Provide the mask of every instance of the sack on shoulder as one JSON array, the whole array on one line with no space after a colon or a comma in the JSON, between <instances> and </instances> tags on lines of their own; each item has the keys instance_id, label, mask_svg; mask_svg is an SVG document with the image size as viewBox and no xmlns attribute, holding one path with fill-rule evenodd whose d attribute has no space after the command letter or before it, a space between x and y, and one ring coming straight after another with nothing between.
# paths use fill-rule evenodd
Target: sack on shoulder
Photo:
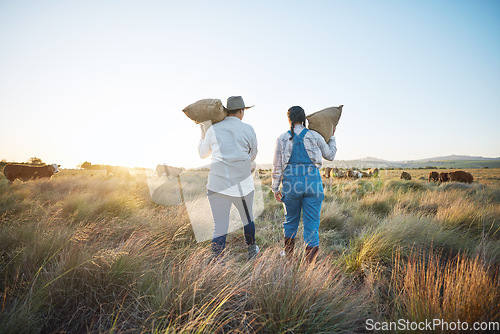
<instances>
[{"instance_id":1,"label":"sack on shoulder","mask_svg":"<svg viewBox=\"0 0 500 334\"><path fill-rule=\"evenodd\" d=\"M341 105L337 107L330 107L314 113L305 117L308 121L308 128L317 132L320 133L327 143L333 134L333 130L337 125L341 116L342 112L343 105Z\"/></svg>"},{"instance_id":2,"label":"sack on shoulder","mask_svg":"<svg viewBox=\"0 0 500 334\"><path fill-rule=\"evenodd\" d=\"M198 124L203 122L210 121L214 124L223 120L227 115L227 113L220 99L203 99L189 105L182 110L187 116Z\"/></svg>"}]
</instances>

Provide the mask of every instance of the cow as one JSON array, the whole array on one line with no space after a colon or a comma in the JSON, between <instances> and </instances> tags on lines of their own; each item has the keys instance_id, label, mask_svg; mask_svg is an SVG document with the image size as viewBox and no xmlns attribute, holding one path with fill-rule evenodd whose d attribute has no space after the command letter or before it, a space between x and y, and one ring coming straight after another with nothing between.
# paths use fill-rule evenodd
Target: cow
<instances>
[{"instance_id":1,"label":"cow","mask_svg":"<svg viewBox=\"0 0 500 334\"><path fill-rule=\"evenodd\" d=\"M32 179L45 178L51 178L54 174L59 172L60 165L56 164L49 165L43 166L34 166L18 164L7 164L4 168L4 175L11 183L18 179L24 182Z\"/></svg>"},{"instance_id":2,"label":"cow","mask_svg":"<svg viewBox=\"0 0 500 334\"><path fill-rule=\"evenodd\" d=\"M408 172L402 171L400 178L406 180L411 180L411 176Z\"/></svg>"},{"instance_id":3,"label":"cow","mask_svg":"<svg viewBox=\"0 0 500 334\"><path fill-rule=\"evenodd\" d=\"M174 167L163 164L159 164L156 168L157 176L160 177L164 175L168 177L172 176L176 176L180 175L183 171L184 169L182 168Z\"/></svg>"},{"instance_id":4,"label":"cow","mask_svg":"<svg viewBox=\"0 0 500 334\"><path fill-rule=\"evenodd\" d=\"M362 171L361 170L362 178L369 178L370 176L368 172Z\"/></svg>"},{"instance_id":5,"label":"cow","mask_svg":"<svg viewBox=\"0 0 500 334\"><path fill-rule=\"evenodd\" d=\"M362 176L361 172L353 170L348 170L347 173L347 177L355 179L358 179L362 177Z\"/></svg>"},{"instance_id":6,"label":"cow","mask_svg":"<svg viewBox=\"0 0 500 334\"><path fill-rule=\"evenodd\" d=\"M339 178L347 178L347 172L345 171L339 170L339 172L335 175Z\"/></svg>"},{"instance_id":7,"label":"cow","mask_svg":"<svg viewBox=\"0 0 500 334\"><path fill-rule=\"evenodd\" d=\"M442 172L439 175L439 181L442 182L448 182L449 180L449 176L448 174L450 173Z\"/></svg>"},{"instance_id":8,"label":"cow","mask_svg":"<svg viewBox=\"0 0 500 334\"><path fill-rule=\"evenodd\" d=\"M379 173L379 169L377 168L371 168L371 170L370 168L368 172L369 176L370 177L377 177Z\"/></svg>"},{"instance_id":9,"label":"cow","mask_svg":"<svg viewBox=\"0 0 500 334\"><path fill-rule=\"evenodd\" d=\"M341 170L337 167L333 168L332 169L330 172L331 177L334 178L334 177L339 178L343 178L347 177L346 172Z\"/></svg>"},{"instance_id":10,"label":"cow","mask_svg":"<svg viewBox=\"0 0 500 334\"><path fill-rule=\"evenodd\" d=\"M330 174L332 169L331 167L325 167L323 176L327 178L330 178Z\"/></svg>"},{"instance_id":11,"label":"cow","mask_svg":"<svg viewBox=\"0 0 500 334\"><path fill-rule=\"evenodd\" d=\"M434 171L429 173L428 180L429 182L433 181L438 182L439 180L439 173Z\"/></svg>"},{"instance_id":12,"label":"cow","mask_svg":"<svg viewBox=\"0 0 500 334\"><path fill-rule=\"evenodd\" d=\"M472 183L474 179L472 175L468 172L464 171L454 171L449 173L448 172L449 179L450 181L454 181L468 183Z\"/></svg>"}]
</instances>

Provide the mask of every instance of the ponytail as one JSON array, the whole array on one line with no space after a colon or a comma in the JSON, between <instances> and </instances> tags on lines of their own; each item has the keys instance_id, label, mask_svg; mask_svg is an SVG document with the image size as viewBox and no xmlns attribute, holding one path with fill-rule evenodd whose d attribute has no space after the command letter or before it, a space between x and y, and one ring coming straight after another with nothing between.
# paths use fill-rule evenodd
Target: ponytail
<instances>
[{"instance_id":1,"label":"ponytail","mask_svg":"<svg viewBox=\"0 0 500 334\"><path fill-rule=\"evenodd\" d=\"M306 119L304 109L299 106L292 106L288 111L287 115L290 122L290 128L291 136L289 140L292 140L294 136L294 127L295 123L302 123L305 128L306 124Z\"/></svg>"}]
</instances>

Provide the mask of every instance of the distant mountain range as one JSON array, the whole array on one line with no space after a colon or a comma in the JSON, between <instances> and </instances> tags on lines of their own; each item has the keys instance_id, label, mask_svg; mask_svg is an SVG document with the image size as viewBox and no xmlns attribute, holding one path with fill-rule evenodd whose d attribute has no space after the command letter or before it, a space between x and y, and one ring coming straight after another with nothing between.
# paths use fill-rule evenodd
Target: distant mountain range
<instances>
[{"instance_id":1,"label":"distant mountain range","mask_svg":"<svg viewBox=\"0 0 500 334\"><path fill-rule=\"evenodd\" d=\"M391 161L373 157L369 157L352 160L345 160L323 161L323 167L332 167L351 168L355 167L359 169L374 168L401 168L405 169L418 168L471 168L500 168L500 157L495 158L491 158L479 156L455 155L449 155L424 159L401 161ZM259 164L258 167L262 169L268 169L272 168L272 164Z\"/></svg>"},{"instance_id":2,"label":"distant mountain range","mask_svg":"<svg viewBox=\"0 0 500 334\"><path fill-rule=\"evenodd\" d=\"M479 156L458 155L451 155L447 156L444 156L425 159L406 161L408 162L412 162L433 161L445 161L456 160L477 161L484 161L499 160L500 158L500 157L495 158L491 158Z\"/></svg>"}]
</instances>

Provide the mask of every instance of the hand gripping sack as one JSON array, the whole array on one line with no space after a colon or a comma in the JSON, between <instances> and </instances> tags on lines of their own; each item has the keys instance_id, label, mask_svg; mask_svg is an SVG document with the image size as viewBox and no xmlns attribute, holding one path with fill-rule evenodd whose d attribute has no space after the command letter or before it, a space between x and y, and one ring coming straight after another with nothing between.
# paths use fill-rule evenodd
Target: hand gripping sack
<instances>
[{"instance_id":1,"label":"hand gripping sack","mask_svg":"<svg viewBox=\"0 0 500 334\"><path fill-rule=\"evenodd\" d=\"M327 143L332 136L334 128L338 123L341 116L342 112L343 105L336 107L330 107L314 113L306 117L308 121L308 128L317 132L320 133Z\"/></svg>"},{"instance_id":2,"label":"hand gripping sack","mask_svg":"<svg viewBox=\"0 0 500 334\"><path fill-rule=\"evenodd\" d=\"M202 99L184 108L183 111L186 115L188 117L197 123L197 124L209 121L214 124L223 120L227 115L225 108L224 108L220 99Z\"/></svg>"}]
</instances>

